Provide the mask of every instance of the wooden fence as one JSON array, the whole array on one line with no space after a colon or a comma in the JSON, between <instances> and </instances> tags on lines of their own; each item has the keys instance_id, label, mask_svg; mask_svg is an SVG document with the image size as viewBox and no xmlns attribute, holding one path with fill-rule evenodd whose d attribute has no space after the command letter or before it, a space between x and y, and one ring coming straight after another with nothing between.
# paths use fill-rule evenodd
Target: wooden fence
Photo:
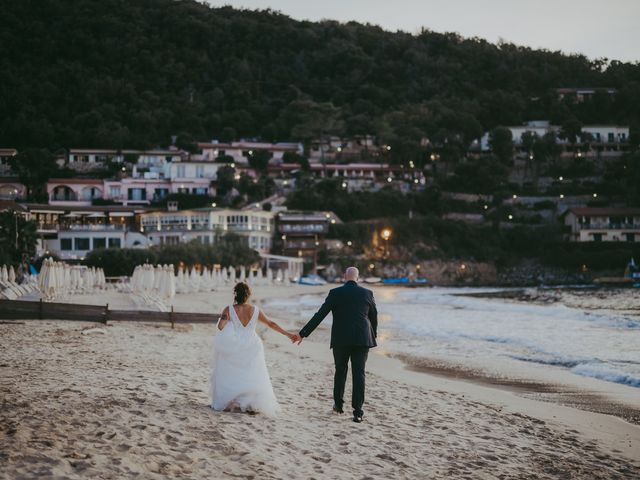
<instances>
[{"instance_id":1,"label":"wooden fence","mask_svg":"<svg viewBox=\"0 0 640 480\"><path fill-rule=\"evenodd\" d=\"M179 312L173 312L173 306L171 312L165 312L141 310L110 310L108 304L104 306L92 305L83 305L37 301L0 300L0 319L23 319L36 320L51 319L96 322L106 323L110 321L162 322L173 324L178 323L216 323L220 314L210 314Z\"/></svg>"}]
</instances>

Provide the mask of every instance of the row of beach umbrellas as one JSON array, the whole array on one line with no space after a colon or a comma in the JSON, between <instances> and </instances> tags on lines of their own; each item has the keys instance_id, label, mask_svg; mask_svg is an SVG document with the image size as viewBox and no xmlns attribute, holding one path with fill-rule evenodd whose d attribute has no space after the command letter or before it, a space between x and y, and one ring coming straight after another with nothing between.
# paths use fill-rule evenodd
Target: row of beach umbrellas
<instances>
[{"instance_id":1,"label":"row of beach umbrellas","mask_svg":"<svg viewBox=\"0 0 640 480\"><path fill-rule=\"evenodd\" d=\"M21 283L17 283L17 278L15 270L13 266L2 265L0 268L0 298L6 298L4 299L14 300L30 293L36 288L30 276L25 275Z\"/></svg>"},{"instance_id":2,"label":"row of beach umbrellas","mask_svg":"<svg viewBox=\"0 0 640 480\"><path fill-rule=\"evenodd\" d=\"M170 299L174 297L176 293L191 293L213 291L221 287L229 286L241 281L245 281L254 286L278 284L289 284L289 271L267 269L265 273L260 269L252 270L242 267L237 268L233 267L218 269L212 269L205 267L179 268L174 276L174 265L156 265L144 264L136 267L131 277L129 286L131 293Z\"/></svg>"},{"instance_id":3,"label":"row of beach umbrellas","mask_svg":"<svg viewBox=\"0 0 640 480\"><path fill-rule=\"evenodd\" d=\"M88 293L92 293L98 289L104 289L106 285L106 281L103 269L92 267L70 265L63 262L56 262L51 257L44 260L37 282L38 287L42 295L45 300L52 300L58 297L69 294Z\"/></svg>"}]
</instances>

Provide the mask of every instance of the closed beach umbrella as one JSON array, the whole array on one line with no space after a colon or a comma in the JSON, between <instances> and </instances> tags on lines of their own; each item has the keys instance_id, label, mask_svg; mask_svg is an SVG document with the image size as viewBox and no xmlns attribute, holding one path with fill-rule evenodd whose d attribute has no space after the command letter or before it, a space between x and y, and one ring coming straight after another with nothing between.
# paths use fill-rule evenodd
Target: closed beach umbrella
<instances>
[{"instance_id":1,"label":"closed beach umbrella","mask_svg":"<svg viewBox=\"0 0 640 480\"><path fill-rule=\"evenodd\" d=\"M9 267L8 276L8 281L12 283L15 283L16 279L15 271L13 266L11 266Z\"/></svg>"}]
</instances>

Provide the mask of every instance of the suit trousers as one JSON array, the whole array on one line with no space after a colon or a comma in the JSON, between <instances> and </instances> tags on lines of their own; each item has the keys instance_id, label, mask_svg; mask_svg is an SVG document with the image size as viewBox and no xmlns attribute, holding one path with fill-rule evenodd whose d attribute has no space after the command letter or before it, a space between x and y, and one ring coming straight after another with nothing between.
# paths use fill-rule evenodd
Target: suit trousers
<instances>
[{"instance_id":1,"label":"suit trousers","mask_svg":"<svg viewBox=\"0 0 640 480\"><path fill-rule=\"evenodd\" d=\"M333 347L333 353L335 364L334 389L334 403L338 408L342 408L345 399L343 399L348 368L349 359L351 360L353 389L352 394L352 405L354 414L361 416L363 413L362 408L365 396L365 366L369 351L369 347L357 346L341 346L339 347Z\"/></svg>"}]
</instances>

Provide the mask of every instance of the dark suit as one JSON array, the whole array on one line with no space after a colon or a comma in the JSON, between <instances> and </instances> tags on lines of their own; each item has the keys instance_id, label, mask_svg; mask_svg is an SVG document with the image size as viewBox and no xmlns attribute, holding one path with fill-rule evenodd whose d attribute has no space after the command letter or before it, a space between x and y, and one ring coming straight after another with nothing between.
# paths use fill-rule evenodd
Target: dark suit
<instances>
[{"instance_id":1,"label":"dark suit","mask_svg":"<svg viewBox=\"0 0 640 480\"><path fill-rule=\"evenodd\" d=\"M342 408L344 391L349 360L351 359L353 387L352 404L355 414L362 415L362 406L364 402L365 380L365 366L369 348L376 347L377 325L377 311L373 294L370 290L361 287L354 281L348 281L343 285L330 291L324 303L299 333L301 337L308 337L331 311L333 315L333 323L331 331L331 347L333 351L336 370L334 380L334 402L337 407Z\"/></svg>"}]
</instances>

